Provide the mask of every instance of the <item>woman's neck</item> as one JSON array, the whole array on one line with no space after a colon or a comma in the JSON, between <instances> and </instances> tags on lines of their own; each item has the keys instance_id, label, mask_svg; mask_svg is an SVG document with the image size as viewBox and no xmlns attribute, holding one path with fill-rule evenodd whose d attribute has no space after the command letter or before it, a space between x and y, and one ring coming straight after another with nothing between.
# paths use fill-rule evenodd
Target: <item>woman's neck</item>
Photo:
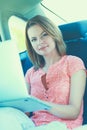
<instances>
[{"instance_id":1,"label":"woman's neck","mask_svg":"<svg viewBox=\"0 0 87 130\"><path fill-rule=\"evenodd\" d=\"M44 67L43 68L44 71L47 72L48 68L53 64L57 62L61 59L61 55L60 57L57 53L56 55L45 56L44 59L45 59L45 63L46 63Z\"/></svg>"}]
</instances>

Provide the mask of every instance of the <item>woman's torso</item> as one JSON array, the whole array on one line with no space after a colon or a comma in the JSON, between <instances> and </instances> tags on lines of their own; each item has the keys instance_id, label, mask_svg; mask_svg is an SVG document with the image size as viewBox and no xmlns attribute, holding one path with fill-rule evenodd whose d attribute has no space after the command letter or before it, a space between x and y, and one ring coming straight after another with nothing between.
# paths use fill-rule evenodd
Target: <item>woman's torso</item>
<instances>
[{"instance_id":1,"label":"woman's torso","mask_svg":"<svg viewBox=\"0 0 87 130\"><path fill-rule=\"evenodd\" d=\"M31 95L32 95L42 100L59 104L67 104L69 103L70 85L70 78L74 72L78 71L79 69L83 69L85 68L83 63L79 58L72 56L63 56L59 61L49 67L48 71L46 74L42 69L38 69L36 72L33 67L32 69L28 71L25 77L27 81L31 86ZM57 121L61 121L67 124L68 127L74 128L76 126L80 126L78 125L82 124L82 115L83 111L81 107L81 111L77 119L75 120L67 120L59 118L51 114L46 111L40 111L34 112L34 116L33 114L32 119L34 121L36 125L46 124L52 121L59 120Z\"/></svg>"}]
</instances>

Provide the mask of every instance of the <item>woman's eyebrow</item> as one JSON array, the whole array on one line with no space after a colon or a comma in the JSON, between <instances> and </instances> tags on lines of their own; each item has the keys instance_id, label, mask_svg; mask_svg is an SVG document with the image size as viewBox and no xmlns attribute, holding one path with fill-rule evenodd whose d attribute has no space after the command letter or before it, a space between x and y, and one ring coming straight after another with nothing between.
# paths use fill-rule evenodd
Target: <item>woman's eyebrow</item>
<instances>
[{"instance_id":1,"label":"woman's eyebrow","mask_svg":"<svg viewBox=\"0 0 87 130\"><path fill-rule=\"evenodd\" d=\"M40 36L44 33L46 32L44 31L42 31L39 36ZM31 38L36 38L36 36L32 36Z\"/></svg>"},{"instance_id":2,"label":"woman's eyebrow","mask_svg":"<svg viewBox=\"0 0 87 130\"><path fill-rule=\"evenodd\" d=\"M37 38L34 36L30 37L33 38Z\"/></svg>"}]
</instances>

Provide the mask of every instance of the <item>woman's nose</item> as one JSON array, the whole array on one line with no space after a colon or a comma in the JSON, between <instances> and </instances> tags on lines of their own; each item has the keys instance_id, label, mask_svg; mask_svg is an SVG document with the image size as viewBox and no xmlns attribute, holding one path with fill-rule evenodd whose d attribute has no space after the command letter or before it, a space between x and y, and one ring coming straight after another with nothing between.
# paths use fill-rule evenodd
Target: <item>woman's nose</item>
<instances>
[{"instance_id":1,"label":"woman's nose","mask_svg":"<svg viewBox=\"0 0 87 130\"><path fill-rule=\"evenodd\" d=\"M38 38L38 44L42 44L43 42L44 41L40 38Z\"/></svg>"}]
</instances>

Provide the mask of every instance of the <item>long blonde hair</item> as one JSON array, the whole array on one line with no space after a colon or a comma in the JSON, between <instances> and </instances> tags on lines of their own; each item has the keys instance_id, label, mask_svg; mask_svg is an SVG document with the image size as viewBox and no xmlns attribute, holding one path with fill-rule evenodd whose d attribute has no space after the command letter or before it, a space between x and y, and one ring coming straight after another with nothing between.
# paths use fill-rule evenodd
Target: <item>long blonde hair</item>
<instances>
[{"instance_id":1,"label":"long blonde hair","mask_svg":"<svg viewBox=\"0 0 87 130\"><path fill-rule=\"evenodd\" d=\"M62 56L66 54L66 46L63 40L62 34L59 28L55 26L55 25L51 20L44 16L38 15L34 17L33 18L27 21L25 32L26 38L26 45L28 53L29 56L31 60L35 67L35 68L39 68L44 66L45 65L45 61L43 57L43 56L40 55L35 52L33 48L29 39L28 33L28 29L32 26L37 25L37 24L46 32L54 39L56 46L57 51L60 56Z\"/></svg>"}]
</instances>

